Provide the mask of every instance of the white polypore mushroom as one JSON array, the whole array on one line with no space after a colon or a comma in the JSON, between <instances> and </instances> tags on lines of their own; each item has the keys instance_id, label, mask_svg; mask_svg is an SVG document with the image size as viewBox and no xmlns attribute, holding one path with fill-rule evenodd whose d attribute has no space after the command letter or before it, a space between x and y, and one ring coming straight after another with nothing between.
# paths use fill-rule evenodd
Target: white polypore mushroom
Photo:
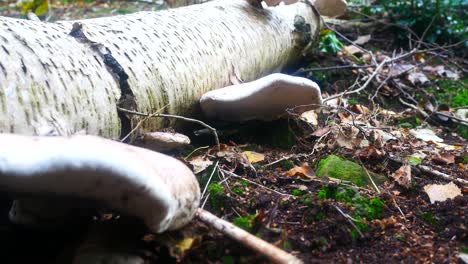
<instances>
[{"instance_id":1,"label":"white polypore mushroom","mask_svg":"<svg viewBox=\"0 0 468 264\"><path fill-rule=\"evenodd\" d=\"M179 133L167 132L150 132L148 133L144 133L139 139L136 145L155 151L168 151L183 147L188 145L191 143L190 138L185 135Z\"/></svg>"},{"instance_id":2,"label":"white polypore mushroom","mask_svg":"<svg viewBox=\"0 0 468 264\"><path fill-rule=\"evenodd\" d=\"M192 219L199 204L200 194L198 183L192 171L181 162L171 157L152 151L93 136L51 137L34 137L6 134L0 134L0 190L8 192L14 197L24 195L39 197L71 197L100 202L112 208L139 218L154 232L161 232L178 228L186 224ZM28 210L24 216L19 212L9 214L14 222L28 222Z\"/></svg>"},{"instance_id":3,"label":"white polypore mushroom","mask_svg":"<svg viewBox=\"0 0 468 264\"><path fill-rule=\"evenodd\" d=\"M346 0L312 0L313 5L315 6L321 15L326 16L332 17L339 16L345 13L347 7L347 3Z\"/></svg>"},{"instance_id":4,"label":"white polypore mushroom","mask_svg":"<svg viewBox=\"0 0 468 264\"><path fill-rule=\"evenodd\" d=\"M265 120L273 120L285 114L288 109L292 109L297 112L302 112L313 109L319 108L322 103L322 99L319 86L314 82L305 78L276 73L267 76L251 82L234 85L205 93L200 100L201 109L207 117L228 121L245 121L254 119Z\"/></svg>"},{"instance_id":5,"label":"white polypore mushroom","mask_svg":"<svg viewBox=\"0 0 468 264\"><path fill-rule=\"evenodd\" d=\"M321 15L326 16L332 17L339 16L345 13L347 6L346 0L307 0L318 10ZM285 4L287 5L296 3L299 0L263 0L265 1L259 0L246 0L252 5L258 7L265 7L276 6L280 4Z\"/></svg>"}]
</instances>

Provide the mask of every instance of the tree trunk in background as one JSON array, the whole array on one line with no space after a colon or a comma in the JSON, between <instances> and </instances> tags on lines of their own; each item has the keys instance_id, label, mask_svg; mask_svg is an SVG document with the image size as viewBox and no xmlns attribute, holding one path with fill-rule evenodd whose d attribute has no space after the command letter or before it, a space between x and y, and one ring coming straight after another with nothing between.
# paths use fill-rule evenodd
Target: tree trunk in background
<instances>
[{"instance_id":1,"label":"tree trunk in background","mask_svg":"<svg viewBox=\"0 0 468 264\"><path fill-rule=\"evenodd\" d=\"M87 133L115 139L125 135L137 121L135 116L129 121L125 116L118 113L117 106L150 113L162 108L164 113L183 115L192 115L197 106L199 97L205 92L229 85L231 77L235 75L247 82L282 69L286 66L299 60L305 45L316 37L320 29L319 18L307 4L301 3L263 10L255 9L242 0L226 1L218 0L203 4L156 12L142 12L130 15L75 21L48 23L0 17L0 133L16 133L29 135L70 134L83 130ZM150 119L141 126L144 131L154 131L166 125L161 119Z\"/></svg>"}]
</instances>

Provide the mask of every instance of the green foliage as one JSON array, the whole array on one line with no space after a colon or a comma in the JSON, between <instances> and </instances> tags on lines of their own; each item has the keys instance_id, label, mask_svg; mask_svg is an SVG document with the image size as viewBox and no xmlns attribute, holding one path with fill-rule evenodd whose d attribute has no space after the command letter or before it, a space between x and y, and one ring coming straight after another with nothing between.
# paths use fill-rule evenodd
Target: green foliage
<instances>
[{"instance_id":1,"label":"green foliage","mask_svg":"<svg viewBox=\"0 0 468 264\"><path fill-rule=\"evenodd\" d=\"M233 256L223 256L222 259L222 263L225 264L234 264L235 262Z\"/></svg>"},{"instance_id":2,"label":"green foliage","mask_svg":"<svg viewBox=\"0 0 468 264\"><path fill-rule=\"evenodd\" d=\"M324 186L319 190L318 194L318 198L321 199L335 199L336 197L337 187L329 186Z\"/></svg>"},{"instance_id":3,"label":"green foliage","mask_svg":"<svg viewBox=\"0 0 468 264\"><path fill-rule=\"evenodd\" d=\"M405 0L388 0L386 1L381 1L381 5L371 7L363 11L369 14L384 12L388 13L395 23L403 27L412 29L419 37L425 35L423 40L431 43L435 42L442 43L455 43L463 40L468 48L467 32L468 21L466 11L468 7L468 1L464 0L413 0L409 1ZM401 38L407 38L407 32L399 30Z\"/></svg>"},{"instance_id":4,"label":"green foliage","mask_svg":"<svg viewBox=\"0 0 468 264\"><path fill-rule=\"evenodd\" d=\"M412 116L410 117L402 117L398 119L398 123L401 128L413 128L417 127L421 125L421 121L419 118Z\"/></svg>"},{"instance_id":5,"label":"green foliage","mask_svg":"<svg viewBox=\"0 0 468 264\"><path fill-rule=\"evenodd\" d=\"M468 126L466 125L460 124L458 127L457 132L459 136L465 139L468 139Z\"/></svg>"},{"instance_id":6,"label":"green foliage","mask_svg":"<svg viewBox=\"0 0 468 264\"><path fill-rule=\"evenodd\" d=\"M456 81L457 80L443 79L437 81L437 85L439 89L435 89L434 87L431 87L427 90L434 95L436 99L439 104L448 104L452 107L456 108L457 107L468 106L468 89L466 89L468 82L468 78L464 78L464 79Z\"/></svg>"},{"instance_id":7,"label":"green foliage","mask_svg":"<svg viewBox=\"0 0 468 264\"><path fill-rule=\"evenodd\" d=\"M348 104L351 105L355 105L359 104L357 100L352 98L348 100Z\"/></svg>"},{"instance_id":8,"label":"green foliage","mask_svg":"<svg viewBox=\"0 0 468 264\"><path fill-rule=\"evenodd\" d=\"M221 210L224 206L224 191L223 187L219 184L215 183L211 183L208 187L208 191L210 195L210 204L214 210Z\"/></svg>"},{"instance_id":9,"label":"green foliage","mask_svg":"<svg viewBox=\"0 0 468 264\"><path fill-rule=\"evenodd\" d=\"M234 218L233 224L240 228L241 228L249 232L251 232L255 224L255 221L256 215L249 215L245 217L239 217L235 219Z\"/></svg>"},{"instance_id":10,"label":"green foliage","mask_svg":"<svg viewBox=\"0 0 468 264\"><path fill-rule=\"evenodd\" d=\"M301 202L305 204L303 205L310 206L312 204L312 200L313 200L312 194L306 194L301 197Z\"/></svg>"},{"instance_id":11,"label":"green foliage","mask_svg":"<svg viewBox=\"0 0 468 264\"><path fill-rule=\"evenodd\" d=\"M236 187L232 187L231 190L235 193L242 196L244 193L242 189L242 188L235 186Z\"/></svg>"},{"instance_id":12,"label":"green foliage","mask_svg":"<svg viewBox=\"0 0 468 264\"><path fill-rule=\"evenodd\" d=\"M30 11L34 13L38 16L42 16L46 14L47 13L49 8L47 0L30 0L26 1L23 1L18 4L18 7L21 8L21 12L24 16L28 11Z\"/></svg>"},{"instance_id":13,"label":"green foliage","mask_svg":"<svg viewBox=\"0 0 468 264\"><path fill-rule=\"evenodd\" d=\"M365 220L358 216L357 216L353 219L355 219L354 223L358 230L363 233L369 231L369 227L366 222ZM359 233L356 229L352 229L350 233L351 233L351 237L353 241L356 241L359 237Z\"/></svg>"},{"instance_id":14,"label":"green foliage","mask_svg":"<svg viewBox=\"0 0 468 264\"><path fill-rule=\"evenodd\" d=\"M409 156L411 157L407 157L406 159L410 165L416 166L421 164L422 162L422 160L420 158L416 157Z\"/></svg>"},{"instance_id":15,"label":"green foliage","mask_svg":"<svg viewBox=\"0 0 468 264\"><path fill-rule=\"evenodd\" d=\"M289 170L295 167L295 165L292 161L286 160L285 160L281 162L281 166L282 170Z\"/></svg>"},{"instance_id":16,"label":"green foliage","mask_svg":"<svg viewBox=\"0 0 468 264\"><path fill-rule=\"evenodd\" d=\"M302 195L302 191L298 189L295 189L290 193L295 196L299 196Z\"/></svg>"},{"instance_id":17,"label":"green foliage","mask_svg":"<svg viewBox=\"0 0 468 264\"><path fill-rule=\"evenodd\" d=\"M319 190L318 194L318 198L322 199L326 198L331 199L335 199L336 201L345 202L349 206L355 207L355 213L356 217L364 218L368 220L378 219L382 217L382 212L384 207L384 203L380 199L376 198L368 199L364 197L359 195L357 191L351 188L338 187L328 186L324 186Z\"/></svg>"},{"instance_id":18,"label":"green foliage","mask_svg":"<svg viewBox=\"0 0 468 264\"><path fill-rule=\"evenodd\" d=\"M431 226L436 226L438 222L436 218L432 213L428 212L424 212L420 214L419 213L419 218L427 224Z\"/></svg>"},{"instance_id":19,"label":"green foliage","mask_svg":"<svg viewBox=\"0 0 468 264\"><path fill-rule=\"evenodd\" d=\"M282 244L282 248L287 250L291 250L292 248L292 246L290 242L288 241L284 241Z\"/></svg>"},{"instance_id":20,"label":"green foliage","mask_svg":"<svg viewBox=\"0 0 468 264\"><path fill-rule=\"evenodd\" d=\"M336 55L342 48L344 46L342 42L338 39L333 31L326 29L325 29L321 31L321 33L320 46L319 44L320 51L330 55Z\"/></svg>"},{"instance_id":21,"label":"green foliage","mask_svg":"<svg viewBox=\"0 0 468 264\"><path fill-rule=\"evenodd\" d=\"M384 207L384 203L378 198L367 199L367 198L360 196L359 192L351 188L338 187L330 186L323 186L319 191L317 196L321 199L335 199L336 201L345 202L349 206L354 208L354 213L353 215L354 223L360 232L367 232L369 228L367 221L375 219L381 219ZM357 240L359 237L359 232L354 229L351 232L351 236L353 240Z\"/></svg>"}]
</instances>

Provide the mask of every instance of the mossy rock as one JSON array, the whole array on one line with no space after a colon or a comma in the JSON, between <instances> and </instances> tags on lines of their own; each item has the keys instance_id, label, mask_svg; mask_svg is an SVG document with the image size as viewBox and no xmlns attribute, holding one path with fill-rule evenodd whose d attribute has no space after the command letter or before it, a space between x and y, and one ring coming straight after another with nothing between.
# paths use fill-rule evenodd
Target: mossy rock
<instances>
[{"instance_id":1,"label":"mossy rock","mask_svg":"<svg viewBox=\"0 0 468 264\"><path fill-rule=\"evenodd\" d=\"M318 164L318 168L315 174L319 177L324 177L335 178L340 180L352 182L358 186L364 186L372 184L365 170L358 164L354 162L347 160L335 155L331 155L326 158L321 160ZM373 180L376 184L380 184L386 181L386 177L375 173L369 172L369 173Z\"/></svg>"}]
</instances>

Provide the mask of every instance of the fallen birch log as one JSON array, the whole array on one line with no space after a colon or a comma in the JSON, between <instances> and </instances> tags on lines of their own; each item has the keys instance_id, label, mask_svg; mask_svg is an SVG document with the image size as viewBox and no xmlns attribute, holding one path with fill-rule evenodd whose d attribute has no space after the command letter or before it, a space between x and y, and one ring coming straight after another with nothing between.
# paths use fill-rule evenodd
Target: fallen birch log
<instances>
[{"instance_id":1,"label":"fallen birch log","mask_svg":"<svg viewBox=\"0 0 468 264\"><path fill-rule=\"evenodd\" d=\"M68 135L80 131L113 139L125 136L138 121L139 117L118 113L117 107L148 113L164 108L165 114L193 115L198 107L198 100L205 92L230 85L230 80L234 75L245 81L250 81L277 71L299 60L303 50L317 35L320 29L319 17L308 4L302 3L259 9L242 0L226 1L218 0L207 3L158 12L142 12L130 15L75 21L48 23L0 17L0 133L13 133L29 135ZM140 126L142 132L151 132L169 124L160 119L150 119Z\"/></svg>"}]
</instances>

